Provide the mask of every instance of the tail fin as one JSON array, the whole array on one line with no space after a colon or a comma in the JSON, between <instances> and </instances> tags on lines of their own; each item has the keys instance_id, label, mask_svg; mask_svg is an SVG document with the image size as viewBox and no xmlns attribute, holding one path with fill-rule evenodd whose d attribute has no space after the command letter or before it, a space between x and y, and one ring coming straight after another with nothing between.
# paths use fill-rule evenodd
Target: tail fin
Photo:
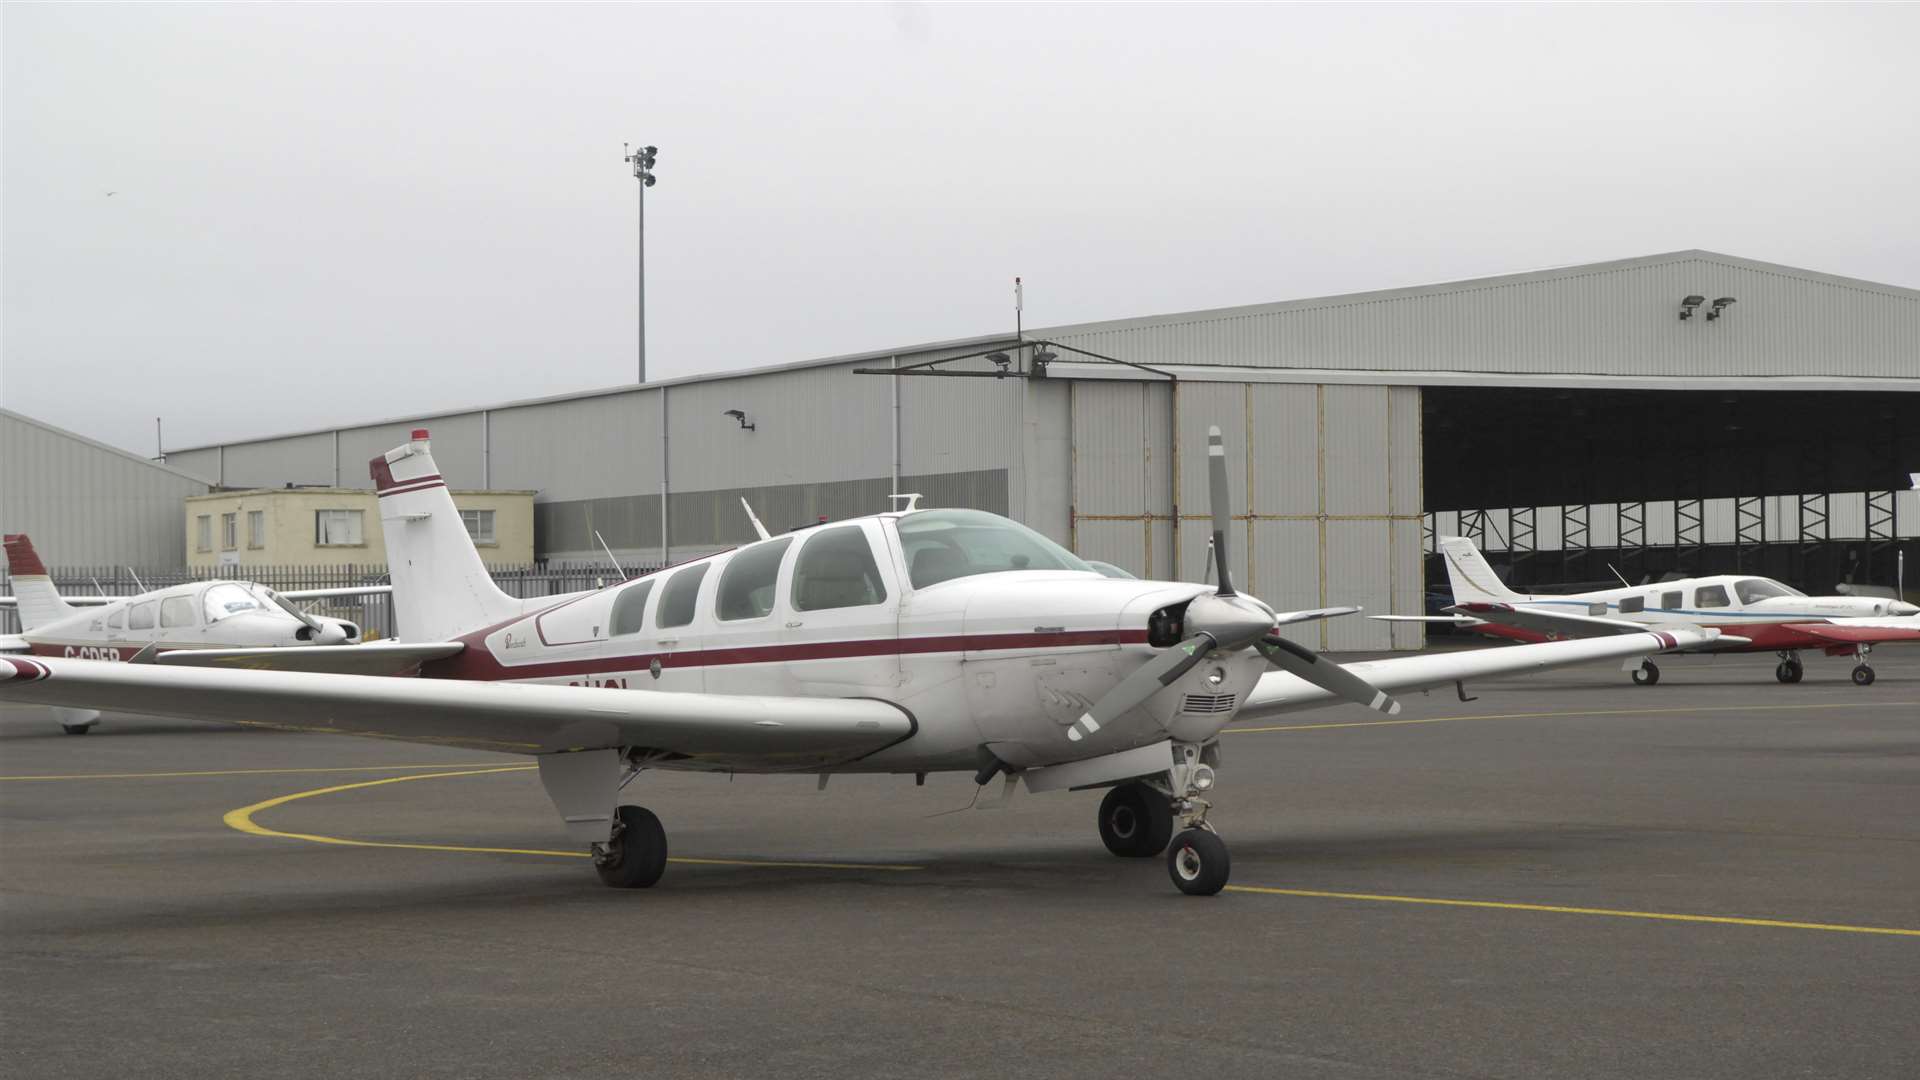
<instances>
[{"instance_id":1,"label":"tail fin","mask_svg":"<svg viewBox=\"0 0 1920 1080\"><path fill-rule=\"evenodd\" d=\"M61 599L45 566L37 555L28 536L24 534L12 534L4 536L3 543L12 579L14 592L23 630L30 631L41 625L75 614L78 610Z\"/></svg>"},{"instance_id":2,"label":"tail fin","mask_svg":"<svg viewBox=\"0 0 1920 1080\"><path fill-rule=\"evenodd\" d=\"M370 472L376 488L393 591L397 639L403 642L444 641L509 619L523 612L523 603L499 590L486 570L431 455L426 429L417 429L409 443L370 460Z\"/></svg>"},{"instance_id":3,"label":"tail fin","mask_svg":"<svg viewBox=\"0 0 1920 1080\"><path fill-rule=\"evenodd\" d=\"M1509 602L1527 599L1504 585L1470 539L1458 537L1440 538L1439 544L1449 577L1455 603L1486 602Z\"/></svg>"}]
</instances>

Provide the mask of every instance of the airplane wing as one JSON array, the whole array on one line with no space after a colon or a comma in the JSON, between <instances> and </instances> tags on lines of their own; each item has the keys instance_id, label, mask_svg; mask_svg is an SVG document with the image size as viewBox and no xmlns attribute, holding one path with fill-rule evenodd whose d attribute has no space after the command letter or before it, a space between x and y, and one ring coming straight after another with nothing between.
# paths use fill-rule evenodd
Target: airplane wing
<instances>
[{"instance_id":1,"label":"airplane wing","mask_svg":"<svg viewBox=\"0 0 1920 1080\"><path fill-rule=\"evenodd\" d=\"M1904 641L1920 641L1920 620L1912 617L1897 617L1885 619L1849 619L1843 622L1787 624L1786 629L1803 633L1839 644L1875 644Z\"/></svg>"},{"instance_id":2,"label":"airplane wing","mask_svg":"<svg viewBox=\"0 0 1920 1080\"><path fill-rule=\"evenodd\" d=\"M299 601L350 596L380 595L391 594L392 585L375 585L348 587L285 591L274 590L280 597L292 601Z\"/></svg>"},{"instance_id":3,"label":"airplane wing","mask_svg":"<svg viewBox=\"0 0 1920 1080\"><path fill-rule=\"evenodd\" d=\"M1517 607L1502 603L1475 603L1459 604L1447 610L1469 615L1474 621L1466 625L1489 623L1522 628L1560 638L1584 638L1640 634L1650 629L1644 624L1592 615L1583 615L1532 607ZM1682 651L1711 651L1715 649L1748 645L1752 639L1722 633L1710 642L1690 647L1682 647Z\"/></svg>"},{"instance_id":4,"label":"airplane wing","mask_svg":"<svg viewBox=\"0 0 1920 1080\"><path fill-rule=\"evenodd\" d=\"M58 599L71 606L102 606L127 598L114 596L82 595L80 596L62 596ZM14 595L0 596L0 607L17 607L18 601Z\"/></svg>"},{"instance_id":5,"label":"airplane wing","mask_svg":"<svg viewBox=\"0 0 1920 1080\"><path fill-rule=\"evenodd\" d=\"M383 641L354 645L302 646L213 649L176 649L157 653L152 660L163 665L277 671L293 671L385 676L411 674L424 662L454 655L466 648L462 642L410 643Z\"/></svg>"},{"instance_id":6,"label":"airplane wing","mask_svg":"<svg viewBox=\"0 0 1920 1080\"><path fill-rule=\"evenodd\" d=\"M1464 615L1419 616L1403 615L1375 615L1368 618L1375 621L1410 623L1426 623L1467 627L1484 624L1487 620L1479 619Z\"/></svg>"},{"instance_id":7,"label":"airplane wing","mask_svg":"<svg viewBox=\"0 0 1920 1080\"><path fill-rule=\"evenodd\" d=\"M0 701L132 712L303 731L367 736L521 754L624 747L645 748L683 765L721 769L802 771L857 759L906 738L918 729L911 715L890 703L858 698L789 698L291 672L266 672L44 658L0 657Z\"/></svg>"},{"instance_id":8,"label":"airplane wing","mask_svg":"<svg viewBox=\"0 0 1920 1080\"><path fill-rule=\"evenodd\" d=\"M1711 628L1688 628L1585 639L1443 652L1344 664L1344 668L1380 690L1389 692L1440 687L1458 681L1524 673L1588 662L1645 655L1706 644L1719 638L1719 631ZM1270 672L1262 677L1238 713L1236 718L1253 719L1323 706L1337 699L1329 692L1284 672Z\"/></svg>"}]
</instances>

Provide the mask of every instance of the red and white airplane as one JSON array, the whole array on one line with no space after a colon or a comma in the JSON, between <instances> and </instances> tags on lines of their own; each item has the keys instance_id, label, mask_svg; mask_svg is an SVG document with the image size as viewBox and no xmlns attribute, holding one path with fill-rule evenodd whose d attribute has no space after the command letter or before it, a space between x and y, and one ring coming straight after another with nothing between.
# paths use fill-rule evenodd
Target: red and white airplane
<instances>
[{"instance_id":1,"label":"red and white airplane","mask_svg":"<svg viewBox=\"0 0 1920 1080\"><path fill-rule=\"evenodd\" d=\"M1228 881L1229 853L1208 819L1223 728L1232 721L1350 702L1396 712L1390 693L1707 643L1717 631L1685 627L1588 640L1336 664L1280 636L1280 626L1353 612L1347 607L1280 613L1235 589L1223 569L1217 586L1105 578L1044 536L993 513L917 508L808 527L574 598L512 599L491 582L434 464L425 430L412 441L372 461L403 640L413 647L450 650L411 678L0 658L0 699L253 722L332 733L362 734L531 755L572 839L591 850L600 879L618 888L653 885L667 861L666 834L653 812L621 801L628 782L647 769L809 774L971 772L982 786L1003 775L1007 795L1018 777L1033 792L1110 787L1097 816L1101 839L1115 855L1152 858L1165 850L1172 881L1187 894L1214 894ZM1224 554L1230 512L1223 444L1215 428L1209 445L1214 543Z\"/></svg>"},{"instance_id":2,"label":"red and white airplane","mask_svg":"<svg viewBox=\"0 0 1920 1080\"><path fill-rule=\"evenodd\" d=\"M1801 650L1820 650L1829 655L1857 657L1851 680L1862 687L1875 681L1869 657L1875 644L1920 640L1920 607L1897 600L1863 596L1808 596L1776 580L1748 575L1716 575L1568 595L1527 595L1508 590L1469 538L1447 537L1439 542L1455 601L1448 616L1373 616L1383 620L1451 623L1491 637L1528 642L1642 633L1651 627L1706 626L1721 630L1719 638L1677 652L1776 652L1780 657L1775 674L1781 683L1799 683L1804 676ZM1649 659L1633 667L1633 682L1647 686L1659 681L1659 668Z\"/></svg>"},{"instance_id":3,"label":"red and white airplane","mask_svg":"<svg viewBox=\"0 0 1920 1080\"><path fill-rule=\"evenodd\" d=\"M16 595L0 598L0 605L17 605L23 633L0 636L0 652L105 661L152 660L157 663L208 662L222 654L205 650L287 647L302 650L359 643L362 631L352 622L306 613L293 605L297 601L389 592L390 585L277 592L252 582L223 580L190 582L128 597L62 597L27 535L13 533L2 540ZM56 717L68 734L85 734L99 720L97 710L60 709ZM365 664L368 654L354 654Z\"/></svg>"}]
</instances>

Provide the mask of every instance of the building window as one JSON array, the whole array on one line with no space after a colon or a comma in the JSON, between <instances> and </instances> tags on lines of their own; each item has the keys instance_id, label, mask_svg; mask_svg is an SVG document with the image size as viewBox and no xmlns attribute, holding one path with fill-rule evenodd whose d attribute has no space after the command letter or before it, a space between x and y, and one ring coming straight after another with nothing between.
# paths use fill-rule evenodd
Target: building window
<instances>
[{"instance_id":1,"label":"building window","mask_svg":"<svg viewBox=\"0 0 1920 1080\"><path fill-rule=\"evenodd\" d=\"M235 550L238 545L237 513L224 513L222 517L222 550Z\"/></svg>"},{"instance_id":2,"label":"building window","mask_svg":"<svg viewBox=\"0 0 1920 1080\"><path fill-rule=\"evenodd\" d=\"M315 542L317 546L351 546L364 544L362 522L363 510L318 510L316 514Z\"/></svg>"},{"instance_id":3,"label":"building window","mask_svg":"<svg viewBox=\"0 0 1920 1080\"><path fill-rule=\"evenodd\" d=\"M252 510L247 512L248 547L255 549L264 548L266 544L266 539L263 510Z\"/></svg>"},{"instance_id":4,"label":"building window","mask_svg":"<svg viewBox=\"0 0 1920 1080\"><path fill-rule=\"evenodd\" d=\"M491 544L495 542L494 527L494 509L461 510L460 514L470 539L477 544Z\"/></svg>"},{"instance_id":5,"label":"building window","mask_svg":"<svg viewBox=\"0 0 1920 1080\"><path fill-rule=\"evenodd\" d=\"M212 536L211 515L204 514L196 516L196 551L207 552L212 550Z\"/></svg>"}]
</instances>

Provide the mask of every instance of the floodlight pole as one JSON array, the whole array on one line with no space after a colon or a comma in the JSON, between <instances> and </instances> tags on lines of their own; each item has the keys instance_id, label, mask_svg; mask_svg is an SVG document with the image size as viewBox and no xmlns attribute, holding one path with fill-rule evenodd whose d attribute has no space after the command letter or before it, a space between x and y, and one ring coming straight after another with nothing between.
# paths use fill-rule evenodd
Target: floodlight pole
<instances>
[{"instance_id":1,"label":"floodlight pole","mask_svg":"<svg viewBox=\"0 0 1920 1080\"><path fill-rule=\"evenodd\" d=\"M645 146L634 149L623 143L624 161L631 165L637 188L637 260L638 282L637 347L637 381L643 385L646 381L645 278L644 211L644 191L656 182L652 169L656 158L657 147Z\"/></svg>"}]
</instances>

